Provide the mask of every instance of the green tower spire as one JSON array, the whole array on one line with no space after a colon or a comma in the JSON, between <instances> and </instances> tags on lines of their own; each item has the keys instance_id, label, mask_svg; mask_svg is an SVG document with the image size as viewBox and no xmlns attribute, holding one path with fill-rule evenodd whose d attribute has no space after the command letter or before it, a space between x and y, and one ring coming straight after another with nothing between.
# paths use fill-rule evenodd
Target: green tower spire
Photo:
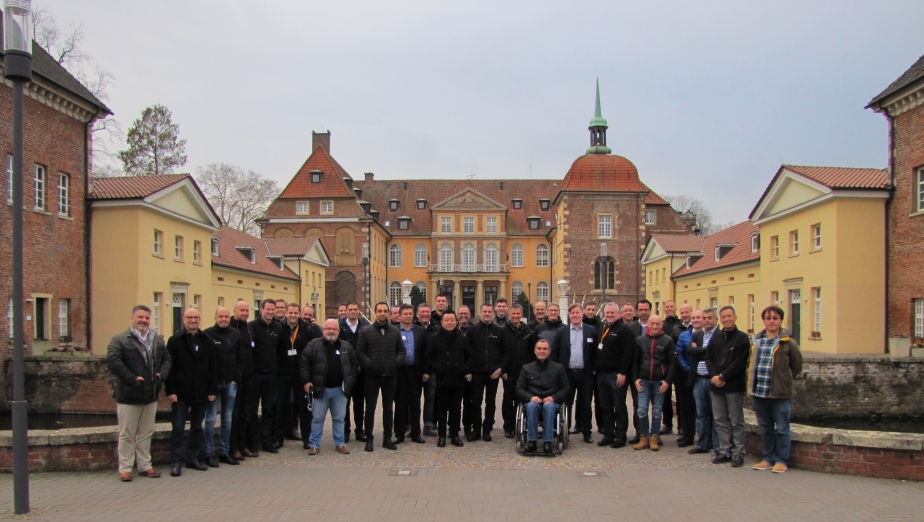
<instances>
[{"instance_id":1,"label":"green tower spire","mask_svg":"<svg viewBox=\"0 0 924 522\"><path fill-rule=\"evenodd\" d=\"M606 146L606 131L608 127L607 121L602 116L599 86L599 79L597 79L596 86L595 111L594 117L590 122L588 129L591 134L591 147L587 149L587 154L609 154L613 151Z\"/></svg>"}]
</instances>

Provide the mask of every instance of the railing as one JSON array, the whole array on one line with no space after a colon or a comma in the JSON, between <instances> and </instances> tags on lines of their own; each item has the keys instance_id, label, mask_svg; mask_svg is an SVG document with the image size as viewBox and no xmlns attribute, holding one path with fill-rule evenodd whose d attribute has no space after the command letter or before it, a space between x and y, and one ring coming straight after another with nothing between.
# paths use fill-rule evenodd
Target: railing
<instances>
[{"instance_id":1,"label":"railing","mask_svg":"<svg viewBox=\"0 0 924 522\"><path fill-rule=\"evenodd\" d=\"M507 264L451 264L432 264L428 266L430 272L450 273L508 273Z\"/></svg>"}]
</instances>

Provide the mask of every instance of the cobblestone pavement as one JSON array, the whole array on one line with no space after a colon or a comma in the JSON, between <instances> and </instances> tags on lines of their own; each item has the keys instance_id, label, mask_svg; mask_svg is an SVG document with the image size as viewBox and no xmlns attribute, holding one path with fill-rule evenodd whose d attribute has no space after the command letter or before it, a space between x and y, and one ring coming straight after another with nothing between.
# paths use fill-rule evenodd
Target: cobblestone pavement
<instances>
[{"instance_id":1,"label":"cobblestone pavement","mask_svg":"<svg viewBox=\"0 0 924 522\"><path fill-rule=\"evenodd\" d=\"M590 520L594 517L634 517L652 520L839 520L924 520L924 484L813 473L794 469L783 475L712 465L709 455L688 455L674 444L672 435L661 452L600 448L573 438L571 447L561 457L518 457L513 442L498 431L494 441L467 443L464 448L437 448L433 436L424 444L404 443L397 452L381 449L379 436L374 453L364 453L362 443L350 442L351 455L334 454L328 424L320 455L310 458L299 442L288 442L278 455L264 454L239 466L224 466L204 472L185 469L181 478L171 478L163 467L164 478L120 483L115 472L33 474L31 480L33 520L301 520L333 517L337 520L413 521L422 520ZM0 519L12 510L12 476L0 476Z\"/></svg>"}]
</instances>

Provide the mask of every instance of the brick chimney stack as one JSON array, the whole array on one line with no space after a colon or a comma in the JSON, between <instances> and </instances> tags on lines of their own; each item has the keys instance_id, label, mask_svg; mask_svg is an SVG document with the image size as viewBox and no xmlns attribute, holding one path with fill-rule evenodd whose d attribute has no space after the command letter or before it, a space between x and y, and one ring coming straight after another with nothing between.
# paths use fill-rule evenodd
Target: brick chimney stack
<instances>
[{"instance_id":1,"label":"brick chimney stack","mask_svg":"<svg viewBox=\"0 0 924 522\"><path fill-rule=\"evenodd\" d=\"M312 131L312 151L314 151L318 146L322 147L324 151L330 154L330 146L331 132L329 131L319 133Z\"/></svg>"}]
</instances>

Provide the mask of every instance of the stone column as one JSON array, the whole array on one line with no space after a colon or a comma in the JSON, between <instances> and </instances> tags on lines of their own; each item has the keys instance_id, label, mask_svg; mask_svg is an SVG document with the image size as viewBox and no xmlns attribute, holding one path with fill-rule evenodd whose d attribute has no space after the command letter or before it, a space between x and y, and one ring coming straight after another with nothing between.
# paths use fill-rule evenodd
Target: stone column
<instances>
[{"instance_id":1,"label":"stone column","mask_svg":"<svg viewBox=\"0 0 924 522\"><path fill-rule=\"evenodd\" d=\"M499 289L498 298L503 297L509 299L506 293L506 277L502 275L499 279ZM512 304L514 303L509 303Z\"/></svg>"},{"instance_id":2,"label":"stone column","mask_svg":"<svg viewBox=\"0 0 924 522\"><path fill-rule=\"evenodd\" d=\"M480 310L481 305L485 302L484 287L484 281L479 277L476 281L475 304L476 309ZM474 320L476 313L475 309L472 312Z\"/></svg>"},{"instance_id":3,"label":"stone column","mask_svg":"<svg viewBox=\"0 0 924 522\"><path fill-rule=\"evenodd\" d=\"M460 280L454 280L453 291L453 301L450 305L451 309L457 311L461 303L461 291Z\"/></svg>"},{"instance_id":4,"label":"stone column","mask_svg":"<svg viewBox=\"0 0 924 522\"><path fill-rule=\"evenodd\" d=\"M432 289L432 293L428 297L427 301L431 306L434 306L435 299L437 295L439 295L439 278L435 278L431 280Z\"/></svg>"}]
</instances>

